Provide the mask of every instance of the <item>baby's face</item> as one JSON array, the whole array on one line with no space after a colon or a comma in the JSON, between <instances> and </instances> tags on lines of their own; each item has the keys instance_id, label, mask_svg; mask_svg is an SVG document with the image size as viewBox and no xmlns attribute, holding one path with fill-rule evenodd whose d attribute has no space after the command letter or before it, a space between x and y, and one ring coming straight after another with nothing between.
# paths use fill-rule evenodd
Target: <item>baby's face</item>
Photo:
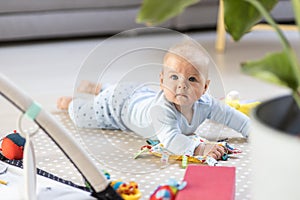
<instances>
[{"instance_id":1,"label":"baby's face","mask_svg":"<svg viewBox=\"0 0 300 200\"><path fill-rule=\"evenodd\" d=\"M190 63L184 59L178 56L172 54L167 56L164 62L164 69L161 74L160 81L161 87L164 93L167 100L175 104L176 108L179 109L185 107L191 107L194 103L196 101L205 93L208 88L209 82L202 74L199 70Z\"/></svg>"}]
</instances>

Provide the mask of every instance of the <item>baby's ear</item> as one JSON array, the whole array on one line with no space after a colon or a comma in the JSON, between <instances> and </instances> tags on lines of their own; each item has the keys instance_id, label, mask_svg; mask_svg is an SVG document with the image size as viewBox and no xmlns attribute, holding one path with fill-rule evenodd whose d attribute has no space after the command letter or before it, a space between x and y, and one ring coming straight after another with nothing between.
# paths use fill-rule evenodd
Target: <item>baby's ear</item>
<instances>
[{"instance_id":1,"label":"baby's ear","mask_svg":"<svg viewBox=\"0 0 300 200\"><path fill-rule=\"evenodd\" d=\"M162 89L163 81L163 76L164 76L162 71L161 73L160 71L160 89Z\"/></svg>"},{"instance_id":2,"label":"baby's ear","mask_svg":"<svg viewBox=\"0 0 300 200\"><path fill-rule=\"evenodd\" d=\"M163 72L160 72L160 84L164 83L163 82Z\"/></svg>"},{"instance_id":3,"label":"baby's ear","mask_svg":"<svg viewBox=\"0 0 300 200\"><path fill-rule=\"evenodd\" d=\"M206 82L204 88L205 92L208 90L210 82L210 80L206 80Z\"/></svg>"}]
</instances>

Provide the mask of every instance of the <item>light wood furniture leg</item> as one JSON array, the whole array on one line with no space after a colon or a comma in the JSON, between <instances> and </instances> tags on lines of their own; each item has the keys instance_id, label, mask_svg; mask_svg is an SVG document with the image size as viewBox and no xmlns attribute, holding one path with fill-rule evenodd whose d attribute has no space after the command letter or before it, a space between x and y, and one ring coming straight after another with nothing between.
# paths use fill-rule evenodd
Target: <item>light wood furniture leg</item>
<instances>
[{"instance_id":1,"label":"light wood furniture leg","mask_svg":"<svg viewBox=\"0 0 300 200\"><path fill-rule=\"evenodd\" d=\"M218 20L217 25L217 35L215 47L218 52L223 53L225 49L226 38L226 34L224 20L224 0L219 0Z\"/></svg>"}]
</instances>

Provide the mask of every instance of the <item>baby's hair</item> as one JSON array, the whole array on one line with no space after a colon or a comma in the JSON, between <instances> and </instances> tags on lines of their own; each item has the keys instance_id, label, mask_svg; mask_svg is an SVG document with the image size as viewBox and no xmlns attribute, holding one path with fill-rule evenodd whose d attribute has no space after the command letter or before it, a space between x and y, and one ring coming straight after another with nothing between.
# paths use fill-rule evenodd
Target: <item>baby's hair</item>
<instances>
[{"instance_id":1,"label":"baby's hair","mask_svg":"<svg viewBox=\"0 0 300 200\"><path fill-rule=\"evenodd\" d=\"M164 60L165 61L167 57L171 54L174 54L186 60L199 70L207 79L208 75L208 67L210 60L206 53L200 45L190 39L186 39L181 42L173 46L169 49L167 54L165 55Z\"/></svg>"}]
</instances>

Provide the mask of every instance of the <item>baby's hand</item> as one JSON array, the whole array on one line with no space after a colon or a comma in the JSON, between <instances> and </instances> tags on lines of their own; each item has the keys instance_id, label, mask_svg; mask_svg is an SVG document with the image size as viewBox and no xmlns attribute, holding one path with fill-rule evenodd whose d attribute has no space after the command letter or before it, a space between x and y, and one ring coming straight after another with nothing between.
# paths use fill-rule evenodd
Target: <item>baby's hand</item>
<instances>
[{"instance_id":1,"label":"baby's hand","mask_svg":"<svg viewBox=\"0 0 300 200\"><path fill-rule=\"evenodd\" d=\"M217 144L206 144L204 145L199 145L195 150L195 155L198 155L202 156L202 155L206 156L210 156L219 161L226 152L225 148L224 147ZM205 149L200 149L203 148Z\"/></svg>"},{"instance_id":2,"label":"baby's hand","mask_svg":"<svg viewBox=\"0 0 300 200\"><path fill-rule=\"evenodd\" d=\"M204 155L207 155L212 157L217 160L220 160L225 153L226 151L224 147L217 144L206 144L205 147L204 151Z\"/></svg>"}]
</instances>

